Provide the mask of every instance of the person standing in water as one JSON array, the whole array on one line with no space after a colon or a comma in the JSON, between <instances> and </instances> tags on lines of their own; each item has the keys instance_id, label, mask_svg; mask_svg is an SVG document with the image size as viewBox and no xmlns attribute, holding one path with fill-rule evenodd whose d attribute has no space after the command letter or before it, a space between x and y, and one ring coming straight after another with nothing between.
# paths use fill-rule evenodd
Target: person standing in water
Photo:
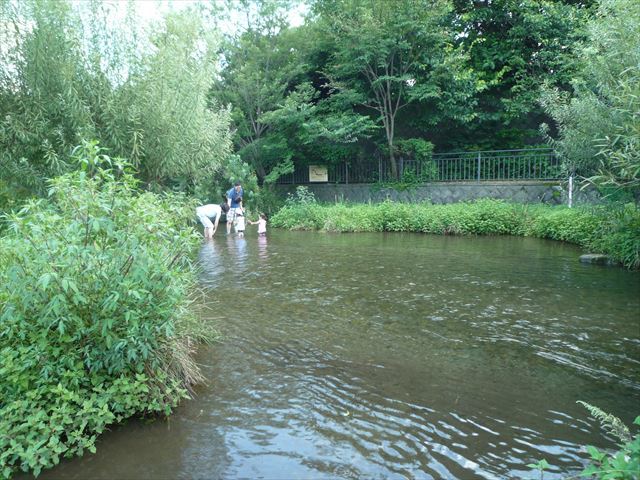
<instances>
[{"instance_id":1,"label":"person standing in water","mask_svg":"<svg viewBox=\"0 0 640 480\"><path fill-rule=\"evenodd\" d=\"M209 239L213 237L217 229L220 218L223 212L227 212L229 208L226 202L219 205L213 204L202 205L196 208L196 215L204 227L204 238Z\"/></svg>"},{"instance_id":2,"label":"person standing in water","mask_svg":"<svg viewBox=\"0 0 640 480\"><path fill-rule=\"evenodd\" d=\"M235 230L238 233L239 237L243 237L245 229L245 211L242 205L242 199L240 199L239 204L240 206L236 209L235 218L234 224Z\"/></svg>"},{"instance_id":3,"label":"person standing in water","mask_svg":"<svg viewBox=\"0 0 640 480\"><path fill-rule=\"evenodd\" d=\"M249 223L253 225L257 224L258 226L258 235L261 236L266 236L267 226L267 218L265 214L264 213L260 213L259 218L256 222L249 221Z\"/></svg>"},{"instance_id":4,"label":"person standing in water","mask_svg":"<svg viewBox=\"0 0 640 480\"><path fill-rule=\"evenodd\" d=\"M231 225L235 223L235 216L238 208L241 208L242 204L241 205L242 198L244 193L240 182L236 182L234 186L226 193L227 199L227 204L229 208L227 215L227 234L231 234Z\"/></svg>"}]
</instances>

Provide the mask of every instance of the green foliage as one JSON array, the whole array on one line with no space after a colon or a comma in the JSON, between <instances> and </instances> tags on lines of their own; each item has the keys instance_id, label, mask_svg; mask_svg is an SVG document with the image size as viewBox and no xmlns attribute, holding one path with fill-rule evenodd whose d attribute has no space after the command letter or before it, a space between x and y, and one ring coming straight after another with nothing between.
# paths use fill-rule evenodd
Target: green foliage
<instances>
[{"instance_id":1,"label":"green foliage","mask_svg":"<svg viewBox=\"0 0 640 480\"><path fill-rule=\"evenodd\" d=\"M596 251L607 252L615 252L613 256L625 265L634 266L640 266L640 217L637 206L633 204L613 204L608 213L601 223L601 234L593 240L592 248Z\"/></svg>"},{"instance_id":2,"label":"green foliage","mask_svg":"<svg viewBox=\"0 0 640 480\"><path fill-rule=\"evenodd\" d=\"M634 480L640 477L640 434L636 434L635 438L621 445L620 450L610 453L599 450L592 446L587 447L587 451L591 458L591 464L580 475L584 477L594 477L600 480ZM634 422L635 425L640 425L640 415Z\"/></svg>"},{"instance_id":3,"label":"green foliage","mask_svg":"<svg viewBox=\"0 0 640 480\"><path fill-rule=\"evenodd\" d=\"M598 10L587 26L588 36L579 53L579 73L572 81L573 95L548 88L541 101L557 125L559 136L552 144L565 156L570 170L576 170L590 182L598 185L613 186L639 194L640 188L640 83L640 32L637 26L640 22L640 4L634 0L604 0L599 3Z\"/></svg>"},{"instance_id":4,"label":"green foliage","mask_svg":"<svg viewBox=\"0 0 640 480\"><path fill-rule=\"evenodd\" d=\"M95 139L114 156L129 158L138 170L138 177L151 186L192 192L199 183L208 181L230 152L229 111L208 103L208 94L217 63L218 38L204 26L199 16L189 12L169 16L153 30L151 38L141 35L131 12L114 26L112 6L105 2L76 2L44 0L28 0L19 2L2 2L0 10L0 112L0 205L46 193L46 180L77 167L72 148L87 139Z\"/></svg>"},{"instance_id":5,"label":"green foliage","mask_svg":"<svg viewBox=\"0 0 640 480\"><path fill-rule=\"evenodd\" d=\"M543 471L551 466L549 464L545 459L543 459L535 463L528 464L527 467L538 470L540 473L540 480L544 479L543 478Z\"/></svg>"},{"instance_id":6,"label":"green foliage","mask_svg":"<svg viewBox=\"0 0 640 480\"><path fill-rule=\"evenodd\" d=\"M272 184L276 182L278 178L284 175L289 174L294 172L294 165L291 159L289 157L275 165L268 175L264 179L265 183Z\"/></svg>"},{"instance_id":7,"label":"green foliage","mask_svg":"<svg viewBox=\"0 0 640 480\"><path fill-rule=\"evenodd\" d=\"M0 177L15 194L26 197L33 192L43 194L46 178L62 173L68 168L68 152L86 134L91 136L94 130L88 108L88 86L90 73L82 68L80 22L67 2L42 1L38 2L6 2L0 11L0 38L7 40L0 51L0 109L3 113L0 119Z\"/></svg>"},{"instance_id":8,"label":"green foliage","mask_svg":"<svg viewBox=\"0 0 640 480\"><path fill-rule=\"evenodd\" d=\"M306 204L299 202L290 202L269 219L273 226L294 229L310 229L345 232L374 231L410 231L436 234L475 235L515 235L532 236L570 242L592 251L609 254L613 259L632 269L640 268L640 211L632 205L619 207L620 217L611 216L611 206L584 208L569 208L564 206L526 205L486 199L478 201L443 205L398 203L387 201L380 204L329 205Z\"/></svg>"},{"instance_id":9,"label":"green foliage","mask_svg":"<svg viewBox=\"0 0 640 480\"><path fill-rule=\"evenodd\" d=\"M444 119L454 119L463 122L473 119L474 94L477 88L473 72L467 68L465 52L455 46L454 32L447 25L450 12L450 3L442 1L385 1L361 2L349 0L328 0L316 4L321 32L331 40L331 50L325 71L334 89L350 95L352 104L381 124L388 153L392 178L399 178L395 156L395 139L401 118L401 111L411 104L419 104L431 113L431 126Z\"/></svg>"},{"instance_id":10,"label":"green foliage","mask_svg":"<svg viewBox=\"0 0 640 480\"><path fill-rule=\"evenodd\" d=\"M96 154L93 158L79 157L84 168L51 180L48 200L29 201L19 213L8 215L9 228L0 240L0 378L0 471L5 478L18 469L35 473L59 463L60 459L95 450L95 438L110 424L136 414L169 414L193 383L202 379L191 355L198 342L212 336L193 314L189 298L195 286L195 271L187 259L198 238L190 226L194 205L181 196L138 193L135 181L126 164L101 156L93 142L84 147Z\"/></svg>"},{"instance_id":11,"label":"green foliage","mask_svg":"<svg viewBox=\"0 0 640 480\"><path fill-rule=\"evenodd\" d=\"M261 180L268 175L272 167L278 163L282 157L287 157L286 142L278 136L264 139L270 132L270 126L264 115L277 109L286 98L291 85L301 73L305 65L300 56L301 39L294 29L287 28L287 1L243 1L232 3L235 16L246 19L246 23L236 36L228 38L223 45L225 65L211 94L219 103L232 105L232 116L235 129L235 144L242 159L254 169ZM274 156L264 151L265 145L280 144L280 154Z\"/></svg>"},{"instance_id":12,"label":"green foliage","mask_svg":"<svg viewBox=\"0 0 640 480\"><path fill-rule=\"evenodd\" d=\"M229 134L230 115L227 110L208 105L208 93L216 70L218 40L216 35L206 28L199 16L189 11L168 16L163 27L155 32L152 38L154 53L143 58L139 72L131 76L124 88L127 100L132 102L121 115L132 120L128 128L139 133L138 137L130 137L142 154L134 164L139 169L144 180L152 184L175 186L182 191L188 191L200 182L210 181L222 162L231 152L231 140Z\"/></svg>"},{"instance_id":13,"label":"green foliage","mask_svg":"<svg viewBox=\"0 0 640 480\"><path fill-rule=\"evenodd\" d=\"M640 478L640 431L633 438L628 428L620 419L603 411L597 407L582 401L577 401L590 412L593 417L600 421L601 426L605 429L619 441L619 449L615 451L602 451L592 446L587 446L586 450L590 458L589 464L578 476L569 478L594 478L600 480L635 480ZM534 464L526 465L530 468L539 470L541 480L543 477L543 471L551 466L544 459ZM634 420L634 424L640 426L640 415Z\"/></svg>"},{"instance_id":14,"label":"green foliage","mask_svg":"<svg viewBox=\"0 0 640 480\"><path fill-rule=\"evenodd\" d=\"M304 186L297 186L294 194L288 194L286 201L287 205L303 205L316 204L315 195L310 191L308 187Z\"/></svg>"},{"instance_id":15,"label":"green foliage","mask_svg":"<svg viewBox=\"0 0 640 480\"><path fill-rule=\"evenodd\" d=\"M497 0L488 2L453 1L457 16L454 24L469 55L469 63L482 87L477 95L476 118L472 123L444 125L435 141L439 146L444 143L452 150L469 149L474 145L480 150L519 148L539 139L537 129L544 116L538 101L541 87L544 82L562 87L568 84L575 69L574 55L576 42L583 37L583 26L586 20L588 2L573 2L546 0Z\"/></svg>"},{"instance_id":16,"label":"green foliage","mask_svg":"<svg viewBox=\"0 0 640 480\"><path fill-rule=\"evenodd\" d=\"M419 162L425 162L431 160L434 148L432 143L419 138L413 138L409 139L401 139L396 142L397 151L401 156L405 156Z\"/></svg>"},{"instance_id":17,"label":"green foliage","mask_svg":"<svg viewBox=\"0 0 640 480\"><path fill-rule=\"evenodd\" d=\"M629 429L620 419L610 414L603 411L597 407L583 401L576 402L585 407L593 417L599 421L602 427L606 429L609 433L615 437L621 442L626 443L631 441L632 439Z\"/></svg>"},{"instance_id":18,"label":"green foliage","mask_svg":"<svg viewBox=\"0 0 640 480\"><path fill-rule=\"evenodd\" d=\"M317 203L314 195L304 186L298 186L294 194L288 194L284 207L276 213L280 218L278 226L290 229L299 230L307 230L320 229L319 225L323 225L327 215L326 209L322 207ZM280 216L281 211L288 211L289 215Z\"/></svg>"}]
</instances>

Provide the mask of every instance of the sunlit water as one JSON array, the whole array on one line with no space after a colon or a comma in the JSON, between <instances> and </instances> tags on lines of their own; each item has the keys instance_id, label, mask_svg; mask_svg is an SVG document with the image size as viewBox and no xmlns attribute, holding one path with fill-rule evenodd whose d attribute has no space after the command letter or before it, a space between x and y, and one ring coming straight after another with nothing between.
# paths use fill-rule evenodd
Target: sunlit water
<instances>
[{"instance_id":1,"label":"sunlit water","mask_svg":"<svg viewBox=\"0 0 640 480\"><path fill-rule=\"evenodd\" d=\"M464 238L405 234L330 234L270 231L268 238L225 236L223 231L201 248L202 282L208 292L209 322L223 334L223 342L201 350L199 359L209 384L199 388L195 400L185 401L169 421L131 421L102 436L97 454L70 461L46 473L40 478L148 478L161 479L224 478L305 479L538 478L526 465L545 457L553 467L545 478L560 478L579 471L586 457L582 445L614 446L575 401L584 399L630 423L640 410L640 274L619 269L579 264L577 247L538 239L493 237Z\"/></svg>"}]
</instances>

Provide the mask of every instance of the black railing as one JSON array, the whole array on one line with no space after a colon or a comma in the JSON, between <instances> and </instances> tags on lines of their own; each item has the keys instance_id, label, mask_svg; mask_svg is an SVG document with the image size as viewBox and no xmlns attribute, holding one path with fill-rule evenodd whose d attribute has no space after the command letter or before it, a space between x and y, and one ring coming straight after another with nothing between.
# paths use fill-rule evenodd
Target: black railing
<instances>
[{"instance_id":1,"label":"black railing","mask_svg":"<svg viewBox=\"0 0 640 480\"><path fill-rule=\"evenodd\" d=\"M397 178L392 174L390 162L387 158L378 157L366 162L345 162L327 166L327 182L344 184L355 183L370 183L400 181L411 182L446 182L540 180L557 180L563 177L560 157L550 147L536 149L502 150L434 154L430 160L420 162L413 160L397 159ZM309 166L297 166L293 173L282 176L277 183L282 184L311 184L309 177Z\"/></svg>"}]
</instances>

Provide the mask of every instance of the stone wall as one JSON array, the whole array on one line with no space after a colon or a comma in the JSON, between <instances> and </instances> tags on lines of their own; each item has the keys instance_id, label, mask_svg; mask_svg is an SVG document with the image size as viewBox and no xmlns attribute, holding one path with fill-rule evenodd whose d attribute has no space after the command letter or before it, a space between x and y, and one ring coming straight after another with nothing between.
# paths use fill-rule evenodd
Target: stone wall
<instances>
[{"instance_id":1,"label":"stone wall","mask_svg":"<svg viewBox=\"0 0 640 480\"><path fill-rule=\"evenodd\" d=\"M528 203L567 204L566 186L556 182L470 182L466 183L435 183L422 185L402 191L377 186L369 184L310 184L306 185L319 202L379 203L387 199L394 201L407 202L414 202L429 201L435 204L446 204L485 198L500 199L511 202ZM598 203L598 196L594 190L585 192L576 189L573 196L574 205L589 203ZM296 185L282 185L280 187L284 193L290 193L295 191Z\"/></svg>"}]
</instances>

